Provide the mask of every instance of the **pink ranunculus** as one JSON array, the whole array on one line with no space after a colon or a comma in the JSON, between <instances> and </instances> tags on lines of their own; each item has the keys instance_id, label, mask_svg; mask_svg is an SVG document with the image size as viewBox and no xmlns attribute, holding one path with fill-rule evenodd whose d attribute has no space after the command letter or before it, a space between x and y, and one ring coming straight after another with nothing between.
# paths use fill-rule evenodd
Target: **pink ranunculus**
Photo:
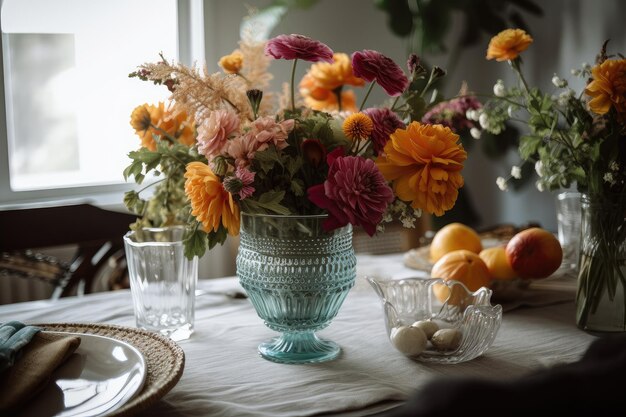
<instances>
[{"instance_id":1,"label":"pink ranunculus","mask_svg":"<svg viewBox=\"0 0 626 417\"><path fill-rule=\"evenodd\" d=\"M333 51L325 44L302 35L294 34L289 35L280 35L269 40L265 47L265 54L271 56L276 59L284 59L288 60L297 59L313 62L325 61L326 62L333 63Z\"/></svg>"},{"instance_id":2,"label":"pink ranunculus","mask_svg":"<svg viewBox=\"0 0 626 417\"><path fill-rule=\"evenodd\" d=\"M394 200L393 192L378 169L373 160L357 156L343 156L343 148L338 148L326 157L330 168L327 179L324 183L313 186L308 189L308 199L319 207L327 210L329 215L328 219L324 221L323 227L328 231L350 224L362 227L371 236L375 233L377 224L381 221L388 204Z\"/></svg>"},{"instance_id":3,"label":"pink ranunculus","mask_svg":"<svg viewBox=\"0 0 626 417\"><path fill-rule=\"evenodd\" d=\"M198 127L198 134L196 139L198 144L198 152L210 159L215 156L225 152L228 144L228 137L233 133L239 131L240 120L235 112L224 110L214 110Z\"/></svg>"},{"instance_id":4,"label":"pink ranunculus","mask_svg":"<svg viewBox=\"0 0 626 417\"><path fill-rule=\"evenodd\" d=\"M259 144L258 149L261 150L266 149L269 144L272 143L279 149L283 149L288 145L286 141L295 124L294 119L288 119L277 123L274 117L270 116L263 117L260 117L252 123L252 129L245 134ZM264 149L260 149L262 145Z\"/></svg>"},{"instance_id":5,"label":"pink ranunculus","mask_svg":"<svg viewBox=\"0 0 626 417\"><path fill-rule=\"evenodd\" d=\"M409 80L399 66L391 59L376 51L370 50L356 51L352 55L353 74L370 82L375 80L385 91L389 96L394 97L403 93L409 84Z\"/></svg>"},{"instance_id":6,"label":"pink ranunculus","mask_svg":"<svg viewBox=\"0 0 626 417\"><path fill-rule=\"evenodd\" d=\"M287 139L295 124L294 119L287 119L277 124L273 116L265 116L257 119L252 123L249 130L244 134L235 138L228 143L227 154L234 158L236 166L241 167L248 166L250 161L254 158L254 154L258 151L262 151L268 148L270 143L275 145L277 149L283 149L288 146Z\"/></svg>"},{"instance_id":7,"label":"pink ranunculus","mask_svg":"<svg viewBox=\"0 0 626 417\"><path fill-rule=\"evenodd\" d=\"M386 108L372 108L366 109L362 112L371 118L374 124L374 128L371 134L371 138L373 143L374 151L376 155L380 154L389 139L389 135L399 128L405 129L406 125L399 118L396 113L385 107Z\"/></svg>"}]
</instances>

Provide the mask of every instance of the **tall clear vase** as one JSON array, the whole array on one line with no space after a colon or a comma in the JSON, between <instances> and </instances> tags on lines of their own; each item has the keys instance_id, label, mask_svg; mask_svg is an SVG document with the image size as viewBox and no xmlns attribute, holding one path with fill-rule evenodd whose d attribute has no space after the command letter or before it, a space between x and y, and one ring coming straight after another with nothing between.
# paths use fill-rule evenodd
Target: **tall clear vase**
<instances>
[{"instance_id":1,"label":"tall clear vase","mask_svg":"<svg viewBox=\"0 0 626 417\"><path fill-rule=\"evenodd\" d=\"M352 229L350 225L328 232L323 231L322 224L327 216L289 216L253 215L242 213L239 251L237 257L237 275L257 313L269 328L282 334L277 337L262 343L257 347L261 356L269 360L282 363L303 363L320 362L336 359L341 349L335 342L320 339L315 332L328 326L339 310L350 289L354 284L356 273L356 259L352 244Z\"/></svg>"},{"instance_id":2,"label":"tall clear vase","mask_svg":"<svg viewBox=\"0 0 626 417\"><path fill-rule=\"evenodd\" d=\"M626 224L625 220L626 204L626 195L595 196L582 195L582 236L576 302L576 317L578 328L592 332L626 332Z\"/></svg>"}]
</instances>

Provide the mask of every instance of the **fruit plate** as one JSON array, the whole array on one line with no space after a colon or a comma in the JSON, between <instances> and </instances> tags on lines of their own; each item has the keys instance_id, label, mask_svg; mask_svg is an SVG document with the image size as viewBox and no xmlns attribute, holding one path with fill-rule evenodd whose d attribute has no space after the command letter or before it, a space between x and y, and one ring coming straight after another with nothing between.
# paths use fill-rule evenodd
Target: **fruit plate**
<instances>
[{"instance_id":1,"label":"fruit plate","mask_svg":"<svg viewBox=\"0 0 626 417\"><path fill-rule=\"evenodd\" d=\"M483 287L474 292L469 291L462 283L452 280L413 278L397 280L375 277L367 277L368 282L374 289L383 305L384 322L390 342L395 349L409 358L423 362L451 364L469 361L483 354L492 344L500 327L502 316L502 305L492 305L490 300L492 293L490 289ZM416 343L425 343L422 349L413 350L413 340L406 338L398 343L397 334L410 328L417 330L412 325L419 321L425 321L435 323L439 329L454 332L458 338L455 344L442 345L434 342L438 334L424 336L424 332Z\"/></svg>"},{"instance_id":2,"label":"fruit plate","mask_svg":"<svg viewBox=\"0 0 626 417\"><path fill-rule=\"evenodd\" d=\"M404 265L410 268L430 273L431 269L432 271L433 263L430 259L430 245L415 248L408 251L404 254L403 259ZM483 238L481 241L483 248L493 247L506 244L509 241L497 238Z\"/></svg>"}]
</instances>

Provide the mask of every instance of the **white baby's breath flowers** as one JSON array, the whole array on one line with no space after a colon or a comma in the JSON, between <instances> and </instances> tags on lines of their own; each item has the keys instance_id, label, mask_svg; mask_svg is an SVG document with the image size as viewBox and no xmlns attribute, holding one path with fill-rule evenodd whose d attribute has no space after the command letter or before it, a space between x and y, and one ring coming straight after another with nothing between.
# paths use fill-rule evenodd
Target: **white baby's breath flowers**
<instances>
[{"instance_id":1,"label":"white baby's breath flowers","mask_svg":"<svg viewBox=\"0 0 626 417\"><path fill-rule=\"evenodd\" d=\"M538 191L541 192L545 191L545 185L543 181L540 180L535 182L537 183L535 184Z\"/></svg>"},{"instance_id":2,"label":"white baby's breath flowers","mask_svg":"<svg viewBox=\"0 0 626 417\"><path fill-rule=\"evenodd\" d=\"M508 186L507 181L505 178L501 177L497 177L496 182L496 183L498 187L501 191L506 191L508 190Z\"/></svg>"},{"instance_id":3,"label":"white baby's breath flowers","mask_svg":"<svg viewBox=\"0 0 626 417\"><path fill-rule=\"evenodd\" d=\"M475 127L474 127L470 129L470 135L475 139L480 139L481 137L482 131L479 129Z\"/></svg>"},{"instance_id":4,"label":"white baby's breath flowers","mask_svg":"<svg viewBox=\"0 0 626 417\"><path fill-rule=\"evenodd\" d=\"M541 160L538 160L535 164L535 166L534 167L536 172L539 177L543 177L544 172L543 171L543 164Z\"/></svg>"},{"instance_id":5,"label":"white baby's breath flowers","mask_svg":"<svg viewBox=\"0 0 626 417\"><path fill-rule=\"evenodd\" d=\"M496 97L504 97L506 94L506 89L502 80L500 78L493 87L493 92Z\"/></svg>"},{"instance_id":6,"label":"white baby's breath flowers","mask_svg":"<svg viewBox=\"0 0 626 417\"><path fill-rule=\"evenodd\" d=\"M478 121L479 117L479 111L475 109L470 109L466 111L466 119L474 121Z\"/></svg>"},{"instance_id":7,"label":"white baby's breath flowers","mask_svg":"<svg viewBox=\"0 0 626 417\"><path fill-rule=\"evenodd\" d=\"M567 80L561 78L555 74L554 75L552 78L552 83L555 87L560 88L565 88L568 84Z\"/></svg>"},{"instance_id":8,"label":"white baby's breath flowers","mask_svg":"<svg viewBox=\"0 0 626 417\"><path fill-rule=\"evenodd\" d=\"M587 71L591 71L592 67L589 63L585 62L583 62L582 65L583 70Z\"/></svg>"},{"instance_id":9,"label":"white baby's breath flowers","mask_svg":"<svg viewBox=\"0 0 626 417\"><path fill-rule=\"evenodd\" d=\"M481 113L479 117L479 123L482 128L488 130L490 125L489 122L489 115L488 117L487 113Z\"/></svg>"},{"instance_id":10,"label":"white baby's breath flowers","mask_svg":"<svg viewBox=\"0 0 626 417\"><path fill-rule=\"evenodd\" d=\"M516 179L521 179L522 177L522 172L520 167L513 165L511 169L511 176Z\"/></svg>"},{"instance_id":11,"label":"white baby's breath flowers","mask_svg":"<svg viewBox=\"0 0 626 417\"><path fill-rule=\"evenodd\" d=\"M559 105L564 106L566 106L571 98L573 98L575 94L574 90L570 89L568 89L559 94L559 95L557 100Z\"/></svg>"},{"instance_id":12,"label":"white baby's breath flowers","mask_svg":"<svg viewBox=\"0 0 626 417\"><path fill-rule=\"evenodd\" d=\"M603 180L611 185L615 185L616 183L616 181L614 177L612 172L606 172L603 177Z\"/></svg>"},{"instance_id":13,"label":"white baby's breath flowers","mask_svg":"<svg viewBox=\"0 0 626 417\"><path fill-rule=\"evenodd\" d=\"M618 165L617 161L611 161L609 164L609 169L612 171L618 171L619 169L619 163Z\"/></svg>"}]
</instances>

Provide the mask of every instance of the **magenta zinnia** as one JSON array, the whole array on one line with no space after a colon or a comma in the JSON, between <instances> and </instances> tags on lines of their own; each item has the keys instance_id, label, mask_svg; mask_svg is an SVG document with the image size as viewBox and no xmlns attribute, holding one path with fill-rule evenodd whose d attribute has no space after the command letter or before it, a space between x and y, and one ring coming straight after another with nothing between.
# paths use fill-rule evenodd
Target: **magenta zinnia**
<instances>
[{"instance_id":1,"label":"magenta zinnia","mask_svg":"<svg viewBox=\"0 0 626 417\"><path fill-rule=\"evenodd\" d=\"M378 155L383 149L389 139L389 135L399 128L406 128L405 124L399 118L396 113L385 107L386 108L370 108L363 111L373 122L374 127L371 133L371 138L375 154Z\"/></svg>"},{"instance_id":2,"label":"magenta zinnia","mask_svg":"<svg viewBox=\"0 0 626 417\"><path fill-rule=\"evenodd\" d=\"M408 86L410 82L400 67L391 59L376 51L370 50L364 50L352 54L352 60L353 72L355 76L362 78L369 82L376 81L385 91L390 96L394 97L400 95Z\"/></svg>"},{"instance_id":3,"label":"magenta zinnia","mask_svg":"<svg viewBox=\"0 0 626 417\"><path fill-rule=\"evenodd\" d=\"M265 47L265 53L276 59L284 59L288 60L297 59L313 62L325 61L326 62L333 63L333 51L325 44L302 35L294 34L289 35L280 35L268 41Z\"/></svg>"},{"instance_id":4,"label":"magenta zinnia","mask_svg":"<svg viewBox=\"0 0 626 417\"><path fill-rule=\"evenodd\" d=\"M372 160L356 156L343 156L343 148L338 148L327 156L329 167L328 178L324 183L313 186L308 189L308 199L319 207L327 210L329 217L323 224L324 230L332 230L350 224L362 227L370 236L375 233L377 224L381 221L388 204L394 200L393 192Z\"/></svg>"}]
</instances>

